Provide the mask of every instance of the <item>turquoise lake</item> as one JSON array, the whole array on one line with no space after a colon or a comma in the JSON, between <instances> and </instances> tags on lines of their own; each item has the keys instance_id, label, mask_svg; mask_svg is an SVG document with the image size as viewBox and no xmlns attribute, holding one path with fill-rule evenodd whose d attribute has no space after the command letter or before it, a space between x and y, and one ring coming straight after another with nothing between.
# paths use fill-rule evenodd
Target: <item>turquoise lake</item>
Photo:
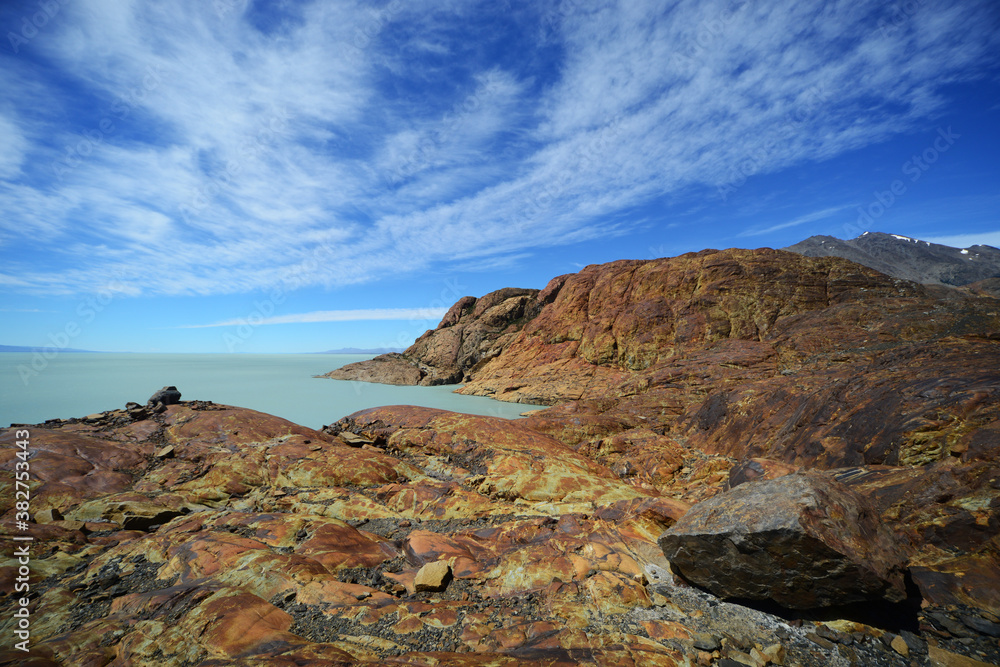
<instances>
[{"instance_id":1,"label":"turquoise lake","mask_svg":"<svg viewBox=\"0 0 1000 667\"><path fill-rule=\"evenodd\" d=\"M165 385L174 385L182 392L182 400L205 400L263 411L315 429L353 412L374 406L402 404L424 406L482 415L516 418L535 406L502 402L482 397L464 396L452 393L455 387L404 387L332 380L311 377L374 355L292 354L274 355L252 354L135 354L61 353L46 361L31 354L0 353L0 427L15 423L40 423L48 419L77 417L122 407L130 400L142 404L156 391Z\"/></svg>"}]
</instances>

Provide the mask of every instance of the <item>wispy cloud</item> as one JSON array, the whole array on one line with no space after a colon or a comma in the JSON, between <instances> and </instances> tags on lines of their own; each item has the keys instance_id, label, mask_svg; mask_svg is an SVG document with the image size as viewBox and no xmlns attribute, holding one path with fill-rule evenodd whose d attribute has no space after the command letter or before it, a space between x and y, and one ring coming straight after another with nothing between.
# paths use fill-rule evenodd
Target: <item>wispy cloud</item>
<instances>
[{"instance_id":1,"label":"wispy cloud","mask_svg":"<svg viewBox=\"0 0 1000 667\"><path fill-rule=\"evenodd\" d=\"M776 224L763 229L747 230L738 234L737 237L761 236L785 229L828 218L849 206L839 206L837 207L831 207L802 216L787 222Z\"/></svg>"},{"instance_id":2,"label":"wispy cloud","mask_svg":"<svg viewBox=\"0 0 1000 667\"><path fill-rule=\"evenodd\" d=\"M254 326L264 325L310 323L385 320L434 320L442 318L447 311L447 308L384 308L382 309L366 309L319 311L262 318L253 321ZM233 319L225 321L207 324L182 325L174 328L190 329L237 326L248 323L243 319Z\"/></svg>"},{"instance_id":3,"label":"wispy cloud","mask_svg":"<svg viewBox=\"0 0 1000 667\"><path fill-rule=\"evenodd\" d=\"M1000 51L1000 30L989 0L919 3L912 16L879 28L892 9L875 0L804 3L785 0L762 4L731 0L665 5L655 0L562 3L557 10L468 1L392 3L378 12L359 0L331 3L281 3L264 15L259 3L182 1L155 3L98 1L64 4L59 17L17 55L0 55L0 82L8 93L0 107L0 206L5 212L0 229L14 250L4 286L39 293L87 292L117 273L131 276L133 289L152 294L210 294L265 289L297 275L299 285L341 286L428 269L496 262L546 248L628 231L613 214L695 186L717 187L740 178L827 159L913 129L943 108L944 85L981 76ZM758 235L808 221L801 219L744 235Z\"/></svg>"}]
</instances>

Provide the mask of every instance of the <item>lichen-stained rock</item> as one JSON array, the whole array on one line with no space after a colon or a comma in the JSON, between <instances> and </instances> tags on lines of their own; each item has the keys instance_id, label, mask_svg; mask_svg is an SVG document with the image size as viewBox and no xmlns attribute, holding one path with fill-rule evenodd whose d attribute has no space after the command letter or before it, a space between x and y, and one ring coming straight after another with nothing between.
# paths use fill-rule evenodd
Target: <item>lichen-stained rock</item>
<instances>
[{"instance_id":1,"label":"lichen-stained rock","mask_svg":"<svg viewBox=\"0 0 1000 667\"><path fill-rule=\"evenodd\" d=\"M734 460L698 453L681 440L648 427L638 406L598 423L560 428L549 415L545 434L517 422L413 408L389 408L355 415L323 434L247 410L245 429L238 408L189 401L156 413L109 411L99 418L32 427L33 436L67 469L97 475L93 461L120 448L136 452L127 469L103 468L121 476L125 487L67 493L51 504L65 519L18 529L14 506L0 518L0 537L32 536L30 655L0 648L0 663L106 665L254 665L405 664L690 665L699 659L691 638L704 631L727 639L731 656L772 644L776 628L799 634L787 640L788 660L809 667L831 664L838 649L822 649L773 617L747 631L746 610L671 583L657 538L690 509L684 499L720 491ZM830 473L873 499L882 517L892 525L913 521L913 531L901 531L927 594L962 603L976 599L955 585L963 577L988 591L991 517L991 463L976 458L960 465L930 464L924 486L904 468L847 469ZM0 634L12 636L20 562L0 559ZM454 578L443 591L417 591L417 573L430 562L450 569ZM662 466L643 488L621 463ZM883 664L863 651L889 651L879 642L854 641L860 664ZM342 427L358 432L377 449L354 448L337 435ZM932 534L961 548L950 553L922 547ZM989 629L994 617L976 616L978 626ZM90 454L86 448L98 442L107 450ZM990 651L977 640L967 651ZM169 443L173 457L155 456ZM208 428L202 440L192 424ZM10 468L0 478L13 484Z\"/></svg>"},{"instance_id":2,"label":"lichen-stained rock","mask_svg":"<svg viewBox=\"0 0 1000 667\"><path fill-rule=\"evenodd\" d=\"M216 405L197 408L186 403L169 407L164 414L163 422L165 440L175 445L175 451L185 451L186 446L196 453L212 445L223 447L233 453L240 444L265 442L274 438L298 435L316 442L331 442L331 437L311 429L293 423L275 416L247 409Z\"/></svg>"},{"instance_id":3,"label":"lichen-stained rock","mask_svg":"<svg viewBox=\"0 0 1000 667\"><path fill-rule=\"evenodd\" d=\"M134 480L130 472L145 465L145 457L151 453L152 445L126 445L85 434L44 429L31 429L30 478L32 482L31 507L34 511L65 507L82 499L91 498L126 490ZM12 429L0 434L0 470L9 471L11 481L17 461L16 430ZM5 478L0 481L0 510L7 511L15 500L14 485Z\"/></svg>"},{"instance_id":4,"label":"lichen-stained rock","mask_svg":"<svg viewBox=\"0 0 1000 667\"><path fill-rule=\"evenodd\" d=\"M904 580L905 558L894 538L881 523L877 510L868 500L827 476L815 473L799 473L768 481L745 484L693 507L681 520L663 534L658 542L674 570L693 583L724 597L774 601L789 608L810 609L875 599L901 602L907 597Z\"/></svg>"},{"instance_id":5,"label":"lichen-stained rock","mask_svg":"<svg viewBox=\"0 0 1000 667\"><path fill-rule=\"evenodd\" d=\"M469 473L460 481L477 484L478 493L506 500L531 502L544 511L561 511L571 507L588 508L613 502L648 495L621 481L613 471L576 452L557 441L509 420L453 413L436 409L407 406L391 406L361 411L343 419L337 426L345 430L355 431L382 439L390 449L413 455L432 455L446 457Z\"/></svg>"},{"instance_id":6,"label":"lichen-stained rock","mask_svg":"<svg viewBox=\"0 0 1000 667\"><path fill-rule=\"evenodd\" d=\"M1000 509L1000 469L995 462L975 460L963 464L952 459L920 467L871 466L829 471L851 488L872 499L885 525L890 526L909 553L909 570L926 602L941 605L963 604L1000 614Z\"/></svg>"},{"instance_id":7,"label":"lichen-stained rock","mask_svg":"<svg viewBox=\"0 0 1000 667\"><path fill-rule=\"evenodd\" d=\"M1000 404L1000 304L990 297L930 289L885 275L840 258L812 258L769 249L745 250L708 250L665 259L610 262L554 279L526 309L517 326L491 339L491 348L452 381L465 383L459 391L506 400L559 406L529 419L543 431L569 444L614 436L630 429L649 429L706 453L738 459L765 458L799 466L829 468L864 465L924 465L951 457L996 458ZM416 367L438 361L464 319L485 315L482 298L457 302L438 328L407 350L406 359ZM575 402L572 418L566 408L566 401ZM627 458L620 465L639 467Z\"/></svg>"}]
</instances>

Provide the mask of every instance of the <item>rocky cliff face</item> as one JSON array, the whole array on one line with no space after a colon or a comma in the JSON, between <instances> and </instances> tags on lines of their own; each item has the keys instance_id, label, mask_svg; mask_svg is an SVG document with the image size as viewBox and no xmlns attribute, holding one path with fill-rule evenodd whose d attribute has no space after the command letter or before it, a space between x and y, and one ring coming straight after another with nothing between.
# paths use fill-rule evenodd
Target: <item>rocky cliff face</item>
<instances>
[{"instance_id":1,"label":"rocky cliff face","mask_svg":"<svg viewBox=\"0 0 1000 667\"><path fill-rule=\"evenodd\" d=\"M736 457L769 457L797 465L832 467L868 464L923 464L965 456L986 460L995 455L1000 382L994 369L1000 367L1000 303L993 299L925 287L890 277L837 257L809 258L777 250L704 251L664 260L614 262L556 278L539 294L489 298L490 308L480 308L468 297L455 305L436 330L427 333L398 360L414 380L421 363L463 379L462 392L524 403L560 404L528 421L571 445L640 427L678 438L705 451ZM380 358L338 370L338 377L362 378L387 360ZM498 309L519 314L515 320L484 317ZM445 373L427 372L421 382Z\"/></svg>"},{"instance_id":2,"label":"rocky cliff face","mask_svg":"<svg viewBox=\"0 0 1000 667\"><path fill-rule=\"evenodd\" d=\"M460 383L482 361L498 353L525 322L536 316L544 301L538 290L505 288L478 298L469 296L463 297L450 308L436 329L428 331L404 352L381 355L371 360L350 364L324 375L333 379L366 381L387 384L428 386Z\"/></svg>"}]
</instances>

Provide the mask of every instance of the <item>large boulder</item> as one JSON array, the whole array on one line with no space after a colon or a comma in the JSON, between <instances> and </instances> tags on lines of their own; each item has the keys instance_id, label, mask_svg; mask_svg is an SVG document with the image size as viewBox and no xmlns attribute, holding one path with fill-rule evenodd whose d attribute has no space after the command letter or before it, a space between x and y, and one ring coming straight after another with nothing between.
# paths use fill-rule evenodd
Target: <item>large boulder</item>
<instances>
[{"instance_id":1,"label":"large boulder","mask_svg":"<svg viewBox=\"0 0 1000 667\"><path fill-rule=\"evenodd\" d=\"M697 505L661 536L658 543L675 571L689 581L721 597L773 601L790 608L811 609L878 599L901 603L905 598L904 557L891 534L881 525L878 513L867 499L823 473L795 473L772 480L746 483Z\"/></svg>"},{"instance_id":2,"label":"large boulder","mask_svg":"<svg viewBox=\"0 0 1000 667\"><path fill-rule=\"evenodd\" d=\"M175 386L165 386L151 396L147 402L147 405L154 406L159 403L165 405L172 405L180 403L181 393Z\"/></svg>"}]
</instances>

